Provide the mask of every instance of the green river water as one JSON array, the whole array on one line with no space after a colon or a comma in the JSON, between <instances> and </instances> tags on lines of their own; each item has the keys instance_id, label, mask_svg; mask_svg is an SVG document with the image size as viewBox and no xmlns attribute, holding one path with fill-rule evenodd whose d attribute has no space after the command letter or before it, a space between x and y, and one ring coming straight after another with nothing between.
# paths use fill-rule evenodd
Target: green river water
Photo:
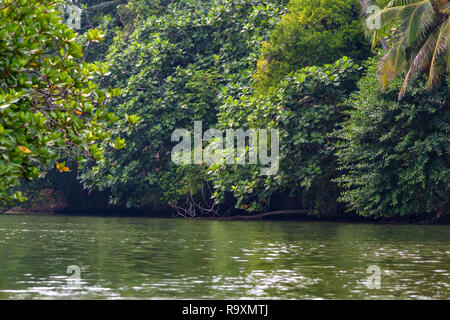
<instances>
[{"instance_id":1,"label":"green river water","mask_svg":"<svg viewBox=\"0 0 450 320\"><path fill-rule=\"evenodd\" d=\"M259 221L255 222L135 218L56 216L51 215L1 215L0 220L0 299L242 299L450 299L450 226L350 224L342 223L275 221Z\"/></svg>"}]
</instances>

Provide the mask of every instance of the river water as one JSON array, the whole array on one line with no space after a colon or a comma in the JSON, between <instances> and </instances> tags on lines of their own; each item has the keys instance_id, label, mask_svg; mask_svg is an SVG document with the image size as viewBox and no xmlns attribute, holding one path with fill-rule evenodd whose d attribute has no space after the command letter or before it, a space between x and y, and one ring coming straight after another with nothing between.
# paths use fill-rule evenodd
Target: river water
<instances>
[{"instance_id":1,"label":"river water","mask_svg":"<svg viewBox=\"0 0 450 320\"><path fill-rule=\"evenodd\" d=\"M56 216L50 215L2 215L0 219L0 299L242 299L450 299L450 226L349 224L342 223L275 221L242 222L238 221L212 221L136 218Z\"/></svg>"}]
</instances>

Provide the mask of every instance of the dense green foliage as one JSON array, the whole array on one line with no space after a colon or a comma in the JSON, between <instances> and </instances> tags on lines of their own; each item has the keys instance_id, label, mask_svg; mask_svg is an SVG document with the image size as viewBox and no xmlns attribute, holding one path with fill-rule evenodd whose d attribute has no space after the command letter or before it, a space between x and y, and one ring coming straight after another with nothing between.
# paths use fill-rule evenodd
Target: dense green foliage
<instances>
[{"instance_id":1,"label":"dense green foliage","mask_svg":"<svg viewBox=\"0 0 450 320\"><path fill-rule=\"evenodd\" d=\"M376 61L371 60L366 76L361 79L358 91L351 100L352 108L349 119L340 132L340 136L343 140L339 156L344 174L339 180L345 187L342 197L355 210L364 215L387 216L420 214L426 212L448 212L450 204L450 173L448 157L450 151L449 136L449 123L450 111L448 103L449 92L447 85L431 93L424 90L424 84L420 83L410 90L401 102L397 102L397 93L402 81L393 82L386 93L382 94L379 82L376 75L377 70Z\"/></svg>"},{"instance_id":2,"label":"dense green foliage","mask_svg":"<svg viewBox=\"0 0 450 320\"><path fill-rule=\"evenodd\" d=\"M264 87L275 85L287 74L296 70L300 67L310 66L314 65L319 66L326 63L332 63L343 56L348 56L358 61L368 57L368 45L364 38L363 27L360 18L361 8L358 0L340 0L328 1L306 0L292 0L289 4L287 13L272 33L269 41L264 43L258 63L258 69L255 75L258 85Z\"/></svg>"},{"instance_id":3,"label":"dense green foliage","mask_svg":"<svg viewBox=\"0 0 450 320\"><path fill-rule=\"evenodd\" d=\"M23 180L33 180L39 177L39 167L57 158L61 151L71 151L79 159L86 155L99 160L103 157L103 150L109 143L110 132L104 129L109 124L118 120L116 116L106 110L105 105L112 95L109 90L100 90L93 80L107 74L106 64L89 64L82 61L82 47L75 41L76 33L61 22L61 18L55 6L59 2L48 0L36 2L32 7L26 0L5 0L0 3L0 193L0 201L23 200L19 190L13 194L14 188ZM88 34L89 42L97 41L101 36L98 32L92 31ZM119 149L123 143L119 137L114 146ZM69 170L62 163L58 168L62 171Z\"/></svg>"},{"instance_id":4,"label":"dense green foliage","mask_svg":"<svg viewBox=\"0 0 450 320\"><path fill-rule=\"evenodd\" d=\"M171 162L172 132L178 128L192 129L194 120L202 120L204 129L214 126L221 100L218 94L227 83L239 81L240 74L252 66L256 58L254 51L280 14L279 1L224 0L211 3L207 2L186 1L170 4L162 13L142 20L131 35L116 37L107 58L111 73L107 80L109 85L123 87L123 95L109 106L120 115L129 112L137 113L141 118L134 133L128 137L127 147L121 153L115 153L104 162L93 168L82 177L87 187L110 190L112 203L134 207L172 203L197 192L204 188L204 182L196 167L180 169Z\"/></svg>"},{"instance_id":5,"label":"dense green foliage","mask_svg":"<svg viewBox=\"0 0 450 320\"><path fill-rule=\"evenodd\" d=\"M219 0L215 1L81 0L84 10L81 29L75 33L63 25L51 1L36 1L36 8L26 9L21 0L2 2L0 41L0 99L0 176L0 197L13 201L11 194L22 179L35 179L40 171L49 173L32 188L57 189L66 184L65 198L68 204L106 204L105 195L109 196L109 208L126 208L160 212L173 208L183 215L245 213L284 209L297 209L320 216L354 213L369 217L406 216L421 214L441 215L449 212L449 103L449 4L447 0L424 1L290 0ZM206 164L175 164L170 157L177 142L171 139L175 129L193 130L195 121L202 121L203 132L213 127L225 136L229 129L278 129L280 134L278 170L272 175L262 175L264 164L230 164L222 159ZM378 4L383 9L367 19L381 18L380 30L364 30L362 5ZM374 48L381 38L385 50L371 58L370 42ZM62 174L75 166L81 155L98 161L82 161L76 172ZM204 149L221 141L202 141ZM20 4L11 11L6 5L13 2ZM54 167L57 157L66 160Z\"/></svg>"},{"instance_id":6,"label":"dense green foliage","mask_svg":"<svg viewBox=\"0 0 450 320\"><path fill-rule=\"evenodd\" d=\"M280 167L276 175L266 176L261 175L261 165L237 165L231 166L218 163L209 168L216 190L216 196L224 197L226 192L232 192L237 200L236 206L251 211L259 211L269 206L269 201L273 193L301 193L301 207L326 214L332 214L337 211L336 200L338 193L336 185L331 182L335 175L335 140L329 136L343 117L343 112L346 108L344 101L348 93L352 91L358 76L358 67L346 57L332 64L319 67L303 68L295 73L286 77L279 85L264 93L243 94L236 98L228 97L221 109L219 120L221 129L234 128L272 128L280 130Z\"/></svg>"}]
</instances>

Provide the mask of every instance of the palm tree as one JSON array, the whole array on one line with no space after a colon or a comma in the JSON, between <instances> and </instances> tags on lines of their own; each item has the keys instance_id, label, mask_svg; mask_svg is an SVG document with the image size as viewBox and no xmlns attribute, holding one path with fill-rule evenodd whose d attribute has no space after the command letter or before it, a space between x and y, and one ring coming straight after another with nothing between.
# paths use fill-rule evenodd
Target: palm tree
<instances>
[{"instance_id":1,"label":"palm tree","mask_svg":"<svg viewBox=\"0 0 450 320\"><path fill-rule=\"evenodd\" d=\"M374 48L377 42L379 41L381 44L384 50L388 50L389 48L389 47L385 38L378 33L373 38L373 42L372 47ZM365 0L359 0L362 10L363 14L366 16L368 15L367 11L368 7L367 1Z\"/></svg>"},{"instance_id":2,"label":"palm tree","mask_svg":"<svg viewBox=\"0 0 450 320\"><path fill-rule=\"evenodd\" d=\"M390 48L380 62L380 82L384 91L390 82L397 77L400 72L407 71L403 84L399 93L399 101L404 97L407 86L413 78L422 73L426 73L428 78L426 88L431 89L439 84L444 74L450 72L450 5L449 0L391 0L383 9L370 18L375 19L380 19L382 30L389 29L392 34ZM380 32L375 31L372 33L375 38Z\"/></svg>"}]
</instances>

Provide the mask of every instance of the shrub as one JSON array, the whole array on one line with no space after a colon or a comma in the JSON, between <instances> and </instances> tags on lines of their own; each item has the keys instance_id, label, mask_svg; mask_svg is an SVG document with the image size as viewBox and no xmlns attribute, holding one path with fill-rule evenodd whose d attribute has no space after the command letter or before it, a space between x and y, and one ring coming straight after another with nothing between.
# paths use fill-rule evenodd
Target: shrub
<instances>
[{"instance_id":1,"label":"shrub","mask_svg":"<svg viewBox=\"0 0 450 320\"><path fill-rule=\"evenodd\" d=\"M334 215L338 210L337 200L338 194L337 185L331 181L336 177L336 161L335 156L336 140L330 135L343 119L343 113L346 109L344 102L348 93L352 91L359 75L359 68L349 58L345 57L333 63L319 68L315 66L304 68L284 78L279 85L264 93L256 91L244 91L238 98L228 97L221 109L219 123L222 130L239 128L280 129L280 163L278 173L268 176L261 175L261 165L227 165L220 163L212 165L209 169L216 191L216 197L223 199L230 191L236 199L236 207L250 211L259 211L267 209L272 195L277 194L300 195L301 201L298 205L313 212Z\"/></svg>"},{"instance_id":2,"label":"shrub","mask_svg":"<svg viewBox=\"0 0 450 320\"><path fill-rule=\"evenodd\" d=\"M402 101L398 102L396 93L401 85L401 80L392 83L388 91L383 95L377 76L376 59L371 59L369 65L367 75L359 81L359 92L354 95L351 101L353 107L349 113L349 119L338 133L343 142L339 151L339 160L344 174L338 180L345 189L342 198L351 208L366 216L381 216L412 215L424 213L437 213L449 210L450 188L449 151L449 120L450 112L448 103L449 91L446 85L431 93L425 89L423 81L416 82L415 87L410 88Z\"/></svg>"},{"instance_id":3,"label":"shrub","mask_svg":"<svg viewBox=\"0 0 450 320\"><path fill-rule=\"evenodd\" d=\"M369 47L364 38L364 32L360 18L361 8L358 0L330 0L326 1L310 0L291 0L288 6L288 12L276 27L272 33L269 41L264 43L261 50L255 79L263 89L276 84L287 74L303 67L315 65L319 66L326 63L331 63L345 55L357 61L364 59L368 56Z\"/></svg>"}]
</instances>

